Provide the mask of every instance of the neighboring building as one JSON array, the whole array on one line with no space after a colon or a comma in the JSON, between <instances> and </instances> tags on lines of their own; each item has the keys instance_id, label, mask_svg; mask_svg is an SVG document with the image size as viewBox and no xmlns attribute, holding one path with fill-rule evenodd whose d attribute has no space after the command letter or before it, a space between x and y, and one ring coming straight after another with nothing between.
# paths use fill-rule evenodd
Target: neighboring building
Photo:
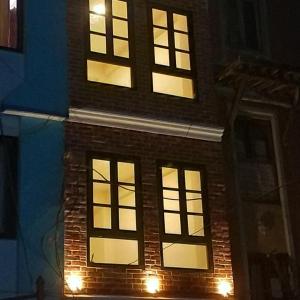
<instances>
[{"instance_id":1,"label":"neighboring building","mask_svg":"<svg viewBox=\"0 0 300 300\"><path fill-rule=\"evenodd\" d=\"M299 228L298 224L299 206L299 171L298 142L299 130L300 48L299 29L300 5L299 1L237 0L220 1L212 0L209 7L214 49L214 59L217 81L216 87L220 102L226 112L224 120L225 124L224 147L227 158L227 174L228 196L231 201L231 233L233 270L236 296L240 299L299 299L299 283L298 279L299 265Z\"/></svg>"},{"instance_id":2,"label":"neighboring building","mask_svg":"<svg viewBox=\"0 0 300 300\"><path fill-rule=\"evenodd\" d=\"M52 268L58 271L55 254L61 255L63 247L61 217L56 221L62 204L64 141L63 119L67 112L67 98L65 12L64 1L39 1L0 0L0 169L0 298L17 297L22 300L27 295L32 295L36 292L35 282L40 275L45 281L45 299L57 299L61 291L60 281Z\"/></svg>"},{"instance_id":3,"label":"neighboring building","mask_svg":"<svg viewBox=\"0 0 300 300\"><path fill-rule=\"evenodd\" d=\"M70 104L69 117L65 130L66 149L65 170L65 202L64 269L66 278L65 295L74 298L69 286L76 290L76 297L91 296L95 299L125 296L127 298L149 296L146 283L150 280L159 279L159 285L156 297L218 299L219 283L225 280L228 286L232 284L231 255L229 233L228 205L225 195L224 159L221 142L223 131L217 99L213 92L213 75L207 4L204 0L181 1L111 0L84 0L80 1L68 1L69 88ZM80 277L84 283L80 290ZM154 293L157 287L151 286Z\"/></svg>"}]
</instances>

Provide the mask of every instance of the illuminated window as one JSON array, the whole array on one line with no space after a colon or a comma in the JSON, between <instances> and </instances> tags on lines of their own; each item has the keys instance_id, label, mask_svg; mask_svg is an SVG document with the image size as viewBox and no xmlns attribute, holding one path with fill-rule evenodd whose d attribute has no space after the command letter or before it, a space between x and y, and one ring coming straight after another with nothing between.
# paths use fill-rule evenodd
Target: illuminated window
<instances>
[{"instance_id":1,"label":"illuminated window","mask_svg":"<svg viewBox=\"0 0 300 300\"><path fill-rule=\"evenodd\" d=\"M90 163L90 214L89 259L90 263L99 264L138 265L141 263L141 242L138 237L138 233L141 232L140 209L140 203L138 193L136 164L131 161L123 161L111 159L99 159L93 158Z\"/></svg>"},{"instance_id":2,"label":"illuminated window","mask_svg":"<svg viewBox=\"0 0 300 300\"><path fill-rule=\"evenodd\" d=\"M168 11L156 8L152 8L151 13L152 31L153 57L152 83L154 92L192 99L195 97L192 70L191 45L189 23L189 19L186 14L178 13L172 11Z\"/></svg>"},{"instance_id":3,"label":"illuminated window","mask_svg":"<svg viewBox=\"0 0 300 300\"><path fill-rule=\"evenodd\" d=\"M207 234L205 211L205 206L203 202L202 173L197 169L184 167L176 165L164 165L160 167L161 185L161 195L160 199L162 215L161 221L162 241L162 258L164 267L195 269L209 269L208 257Z\"/></svg>"},{"instance_id":4,"label":"illuminated window","mask_svg":"<svg viewBox=\"0 0 300 300\"><path fill-rule=\"evenodd\" d=\"M19 6L17 0L1 0L0 3L0 47L2 47L16 49L18 48L18 30L19 32L18 11Z\"/></svg>"},{"instance_id":5,"label":"illuminated window","mask_svg":"<svg viewBox=\"0 0 300 300\"><path fill-rule=\"evenodd\" d=\"M132 50L130 46L131 26L128 17L128 2L125 0L89 0L89 53L87 63L87 77L89 81L97 82L125 87L132 87Z\"/></svg>"}]
</instances>

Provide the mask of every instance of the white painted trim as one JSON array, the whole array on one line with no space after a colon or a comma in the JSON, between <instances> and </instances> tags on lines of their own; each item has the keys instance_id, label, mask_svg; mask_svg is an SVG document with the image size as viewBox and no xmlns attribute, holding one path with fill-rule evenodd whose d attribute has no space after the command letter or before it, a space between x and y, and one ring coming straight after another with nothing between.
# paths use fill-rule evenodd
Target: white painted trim
<instances>
[{"instance_id":1,"label":"white painted trim","mask_svg":"<svg viewBox=\"0 0 300 300\"><path fill-rule=\"evenodd\" d=\"M11 110L4 110L3 113L4 115L8 115L24 117L40 119L43 119L51 121L57 121L61 122L65 120L65 118L60 116L47 114L38 113L25 111Z\"/></svg>"},{"instance_id":2,"label":"white painted trim","mask_svg":"<svg viewBox=\"0 0 300 300\"><path fill-rule=\"evenodd\" d=\"M274 147L274 151L276 163L278 180L278 187L285 187L286 182L284 178L283 166L282 157L282 152L280 146L279 135L278 120L276 114L273 110L264 110L264 111L252 108L245 106L241 107L239 113L244 113L248 114L252 117L264 120L269 120L271 123ZM290 220L287 200L288 198L286 188L280 188L279 191L282 209L284 226L285 230L286 240L288 252L292 258L295 255L294 250Z\"/></svg>"},{"instance_id":3,"label":"white painted trim","mask_svg":"<svg viewBox=\"0 0 300 300\"><path fill-rule=\"evenodd\" d=\"M146 118L108 112L87 110L71 108L69 111L69 117L68 121L78 123L116 128L159 134L189 138L215 142L221 142L224 130L224 128L203 126L185 123L181 123L164 121L158 119Z\"/></svg>"}]
</instances>

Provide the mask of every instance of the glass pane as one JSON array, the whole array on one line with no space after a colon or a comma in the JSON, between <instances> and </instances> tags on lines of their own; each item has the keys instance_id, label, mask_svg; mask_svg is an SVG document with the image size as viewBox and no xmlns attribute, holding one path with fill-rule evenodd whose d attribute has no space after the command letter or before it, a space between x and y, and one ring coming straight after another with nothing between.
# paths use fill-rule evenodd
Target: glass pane
<instances>
[{"instance_id":1,"label":"glass pane","mask_svg":"<svg viewBox=\"0 0 300 300\"><path fill-rule=\"evenodd\" d=\"M201 191L201 180L200 173L199 171L195 171L185 170L185 188L188 190L194 190Z\"/></svg>"},{"instance_id":2,"label":"glass pane","mask_svg":"<svg viewBox=\"0 0 300 300\"><path fill-rule=\"evenodd\" d=\"M105 34L106 32L106 25L105 16L101 16L92 14L90 14L90 30L96 32Z\"/></svg>"},{"instance_id":3,"label":"glass pane","mask_svg":"<svg viewBox=\"0 0 300 300\"><path fill-rule=\"evenodd\" d=\"M96 228L107 229L111 229L111 208L107 207L95 207L93 208L94 218L94 227Z\"/></svg>"},{"instance_id":4,"label":"glass pane","mask_svg":"<svg viewBox=\"0 0 300 300\"><path fill-rule=\"evenodd\" d=\"M105 14L105 0L91 0L89 1L90 7L90 11L92 11L99 14Z\"/></svg>"},{"instance_id":5,"label":"glass pane","mask_svg":"<svg viewBox=\"0 0 300 300\"><path fill-rule=\"evenodd\" d=\"M208 269L208 265L207 248L205 245L198 245L180 244L162 243L163 253L163 263L164 267L188 268L193 269Z\"/></svg>"},{"instance_id":6,"label":"glass pane","mask_svg":"<svg viewBox=\"0 0 300 300\"><path fill-rule=\"evenodd\" d=\"M184 34L176 32L174 33L175 41L175 48L177 49L189 51L189 39L187 34Z\"/></svg>"},{"instance_id":7,"label":"glass pane","mask_svg":"<svg viewBox=\"0 0 300 300\"><path fill-rule=\"evenodd\" d=\"M154 44L158 45L167 46L168 46L168 30L164 29L157 28L153 28L154 42Z\"/></svg>"},{"instance_id":8,"label":"glass pane","mask_svg":"<svg viewBox=\"0 0 300 300\"><path fill-rule=\"evenodd\" d=\"M112 64L88 60L87 63L87 76L89 81L99 82L102 83L116 85L126 87L131 87L131 68L129 67Z\"/></svg>"},{"instance_id":9,"label":"glass pane","mask_svg":"<svg viewBox=\"0 0 300 300\"><path fill-rule=\"evenodd\" d=\"M164 217L165 231L166 234L181 234L181 228L180 215L178 214L168 213L164 213Z\"/></svg>"},{"instance_id":10,"label":"glass pane","mask_svg":"<svg viewBox=\"0 0 300 300\"><path fill-rule=\"evenodd\" d=\"M138 246L138 241L134 240L113 239L103 238L90 238L90 261L96 263L116 264L133 265L139 265Z\"/></svg>"},{"instance_id":11,"label":"glass pane","mask_svg":"<svg viewBox=\"0 0 300 300\"><path fill-rule=\"evenodd\" d=\"M162 167L162 181L163 187L176 188L178 188L178 170L174 168L172 168Z\"/></svg>"},{"instance_id":12,"label":"glass pane","mask_svg":"<svg viewBox=\"0 0 300 300\"><path fill-rule=\"evenodd\" d=\"M179 193L178 191L164 190L163 189L164 206L164 210L180 211L179 200Z\"/></svg>"},{"instance_id":13,"label":"glass pane","mask_svg":"<svg viewBox=\"0 0 300 300\"><path fill-rule=\"evenodd\" d=\"M93 202L99 204L110 204L111 202L111 197L110 188L111 188L110 184L104 183L98 183L94 182L93 185Z\"/></svg>"},{"instance_id":14,"label":"glass pane","mask_svg":"<svg viewBox=\"0 0 300 300\"><path fill-rule=\"evenodd\" d=\"M181 69L190 70L191 70L190 61L190 55L187 53L180 52L176 51L176 67Z\"/></svg>"},{"instance_id":15,"label":"glass pane","mask_svg":"<svg viewBox=\"0 0 300 300\"><path fill-rule=\"evenodd\" d=\"M167 27L167 12L165 11L156 9L152 9L152 13L153 25L155 25L163 27Z\"/></svg>"},{"instance_id":16,"label":"glass pane","mask_svg":"<svg viewBox=\"0 0 300 300\"><path fill-rule=\"evenodd\" d=\"M117 56L128 58L129 58L129 50L128 41L123 40L114 38L113 41L114 51L114 55Z\"/></svg>"},{"instance_id":17,"label":"glass pane","mask_svg":"<svg viewBox=\"0 0 300 300\"><path fill-rule=\"evenodd\" d=\"M201 213L203 212L202 203L202 195L198 193L186 193L187 208L187 212Z\"/></svg>"},{"instance_id":18,"label":"glass pane","mask_svg":"<svg viewBox=\"0 0 300 300\"><path fill-rule=\"evenodd\" d=\"M90 36L90 45L91 51L101 53L106 54L106 37L104 36L92 34Z\"/></svg>"},{"instance_id":19,"label":"glass pane","mask_svg":"<svg viewBox=\"0 0 300 300\"><path fill-rule=\"evenodd\" d=\"M188 32L187 17L183 15L175 14L173 14L174 29L176 30L185 31L183 32Z\"/></svg>"},{"instance_id":20,"label":"glass pane","mask_svg":"<svg viewBox=\"0 0 300 300\"><path fill-rule=\"evenodd\" d=\"M158 47L154 47L155 59L155 63L157 64L169 66L170 65L169 58L169 49L162 48Z\"/></svg>"},{"instance_id":21,"label":"glass pane","mask_svg":"<svg viewBox=\"0 0 300 300\"><path fill-rule=\"evenodd\" d=\"M119 205L124 206L136 207L135 200L135 192L134 192L135 187L133 186L119 186L118 190L119 192ZM133 191L129 191L129 190L133 190Z\"/></svg>"},{"instance_id":22,"label":"glass pane","mask_svg":"<svg viewBox=\"0 0 300 300\"><path fill-rule=\"evenodd\" d=\"M136 211L133 209L121 209L123 208L119 209L119 229L122 230L127 230L136 231Z\"/></svg>"},{"instance_id":23,"label":"glass pane","mask_svg":"<svg viewBox=\"0 0 300 300\"><path fill-rule=\"evenodd\" d=\"M112 1L112 10L113 16L115 16L127 19L127 3L125 1L113 0Z\"/></svg>"},{"instance_id":24,"label":"glass pane","mask_svg":"<svg viewBox=\"0 0 300 300\"><path fill-rule=\"evenodd\" d=\"M195 97L194 92L193 84L193 80L192 79L174 76L164 74L156 73L152 72L153 82L153 91L159 93L171 95L181 97L192 99Z\"/></svg>"},{"instance_id":25,"label":"glass pane","mask_svg":"<svg viewBox=\"0 0 300 300\"><path fill-rule=\"evenodd\" d=\"M116 36L122 37L124 38L128 38L128 22L123 20L115 19L113 19L113 35Z\"/></svg>"},{"instance_id":26,"label":"glass pane","mask_svg":"<svg viewBox=\"0 0 300 300\"><path fill-rule=\"evenodd\" d=\"M203 217L201 216L192 215L188 215L188 229L189 235L196 236L204 236L204 228Z\"/></svg>"},{"instance_id":27,"label":"glass pane","mask_svg":"<svg viewBox=\"0 0 300 300\"><path fill-rule=\"evenodd\" d=\"M93 170L93 179L100 180L104 180L109 181L110 179L110 161L103 160L99 160L93 159L93 164L92 162Z\"/></svg>"},{"instance_id":28,"label":"glass pane","mask_svg":"<svg viewBox=\"0 0 300 300\"><path fill-rule=\"evenodd\" d=\"M135 164L131 163L118 162L118 181L121 182L130 183L134 183L135 181L134 165Z\"/></svg>"}]
</instances>

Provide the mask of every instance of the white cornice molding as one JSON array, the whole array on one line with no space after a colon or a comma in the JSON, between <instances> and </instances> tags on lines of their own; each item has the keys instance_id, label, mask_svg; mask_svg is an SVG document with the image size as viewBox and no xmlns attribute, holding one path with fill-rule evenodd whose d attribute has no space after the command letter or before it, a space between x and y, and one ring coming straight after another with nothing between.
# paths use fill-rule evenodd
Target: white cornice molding
<instances>
[{"instance_id":1,"label":"white cornice molding","mask_svg":"<svg viewBox=\"0 0 300 300\"><path fill-rule=\"evenodd\" d=\"M11 110L7 109L8 110L4 110L3 113L4 115L8 115L15 116L32 118L49 120L50 121L56 121L61 122L65 120L65 118L60 116L47 114L32 112L15 110Z\"/></svg>"},{"instance_id":2,"label":"white cornice molding","mask_svg":"<svg viewBox=\"0 0 300 300\"><path fill-rule=\"evenodd\" d=\"M177 136L186 138L195 139L213 142L221 142L224 130L224 128L218 127L194 125L194 124L183 123L164 121L156 119L119 114L108 112L88 110L83 109L69 108L69 122L80 123L92 125L101 126L124 129L150 133L167 135L172 136Z\"/></svg>"}]
</instances>

